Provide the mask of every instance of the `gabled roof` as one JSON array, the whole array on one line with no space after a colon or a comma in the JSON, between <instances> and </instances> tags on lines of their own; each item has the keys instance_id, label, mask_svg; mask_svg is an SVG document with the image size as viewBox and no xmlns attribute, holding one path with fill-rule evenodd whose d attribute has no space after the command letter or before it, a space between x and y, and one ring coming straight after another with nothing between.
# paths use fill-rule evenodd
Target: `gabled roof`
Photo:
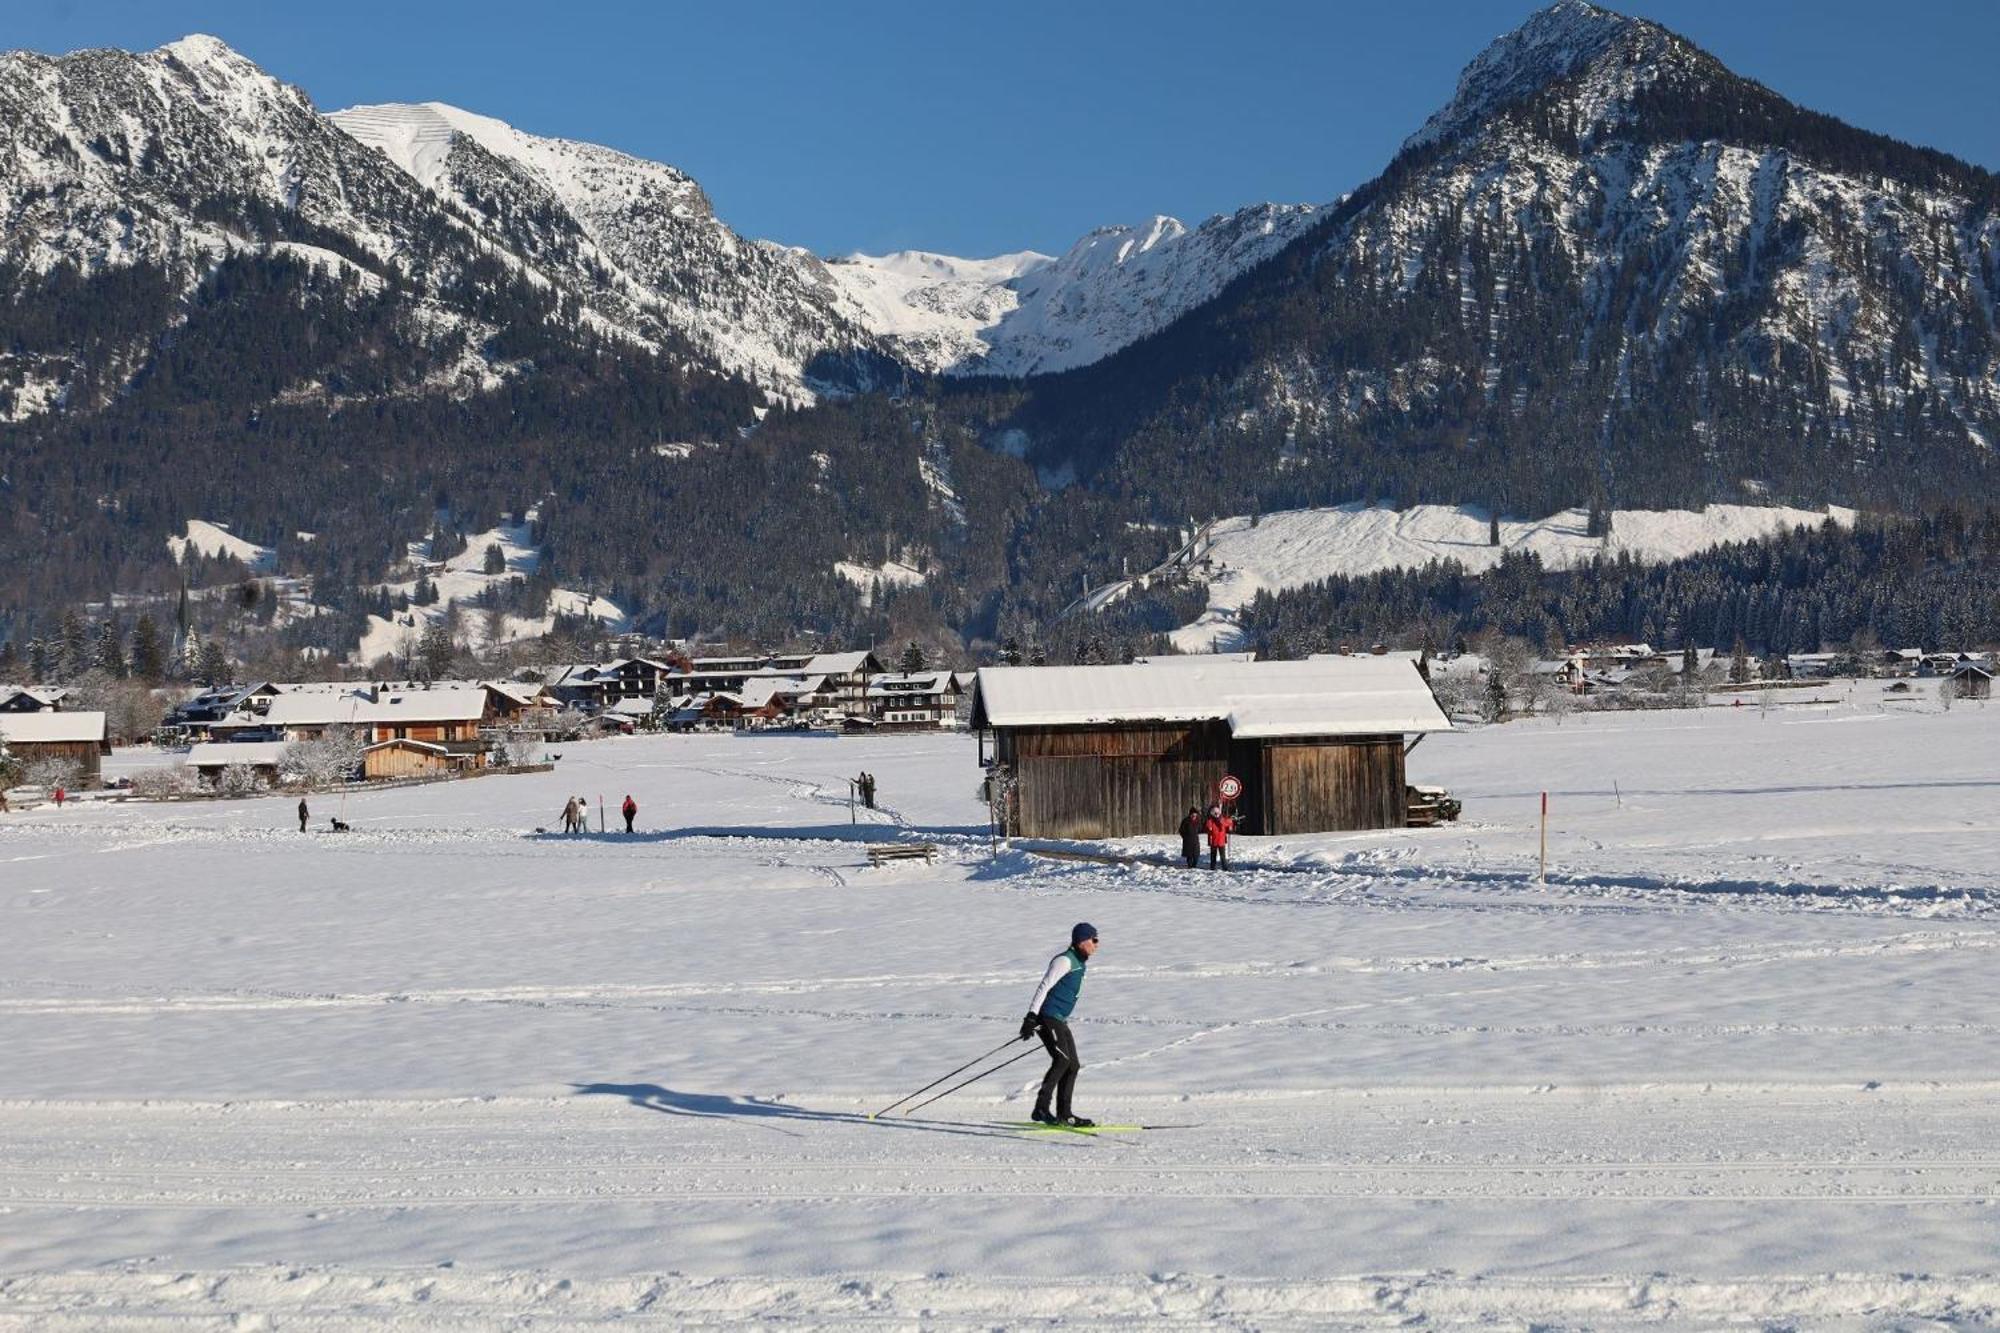
<instances>
[{"instance_id":1,"label":"gabled roof","mask_svg":"<svg viewBox=\"0 0 2000 1333\"><path fill-rule=\"evenodd\" d=\"M431 742L419 741L406 738L394 738L364 746L362 752L366 753L390 748L405 748L438 755L448 755L452 753L446 746Z\"/></svg>"},{"instance_id":2,"label":"gabled roof","mask_svg":"<svg viewBox=\"0 0 2000 1333\"><path fill-rule=\"evenodd\" d=\"M0 685L0 703L6 703L24 696L34 701L42 709L51 709L70 693L69 687L52 685L11 685Z\"/></svg>"},{"instance_id":3,"label":"gabled roof","mask_svg":"<svg viewBox=\"0 0 2000 1333\"><path fill-rule=\"evenodd\" d=\"M0 740L22 743L101 743L106 737L106 714L102 711L64 712L39 711L19 714L0 714Z\"/></svg>"},{"instance_id":4,"label":"gabled roof","mask_svg":"<svg viewBox=\"0 0 2000 1333\"><path fill-rule=\"evenodd\" d=\"M482 688L524 705L533 704L543 696L546 687L538 683L514 681L489 680L480 682Z\"/></svg>"},{"instance_id":5,"label":"gabled roof","mask_svg":"<svg viewBox=\"0 0 2000 1333\"><path fill-rule=\"evenodd\" d=\"M822 675L843 675L855 673L874 663L872 670L881 669L870 651L861 651L817 654L810 657L803 668L807 673Z\"/></svg>"},{"instance_id":6,"label":"gabled roof","mask_svg":"<svg viewBox=\"0 0 2000 1333\"><path fill-rule=\"evenodd\" d=\"M1130 722L1224 721L1236 737L1247 739L1420 733L1452 729L1413 663L1399 658L1372 658L1233 663L1168 670L1150 666L990 667L979 670L973 725L996 727L1091 725Z\"/></svg>"},{"instance_id":7,"label":"gabled roof","mask_svg":"<svg viewBox=\"0 0 2000 1333\"><path fill-rule=\"evenodd\" d=\"M869 681L867 693L870 698L896 694L941 694L947 691L955 681L954 673L946 671L929 672L875 676Z\"/></svg>"}]
</instances>

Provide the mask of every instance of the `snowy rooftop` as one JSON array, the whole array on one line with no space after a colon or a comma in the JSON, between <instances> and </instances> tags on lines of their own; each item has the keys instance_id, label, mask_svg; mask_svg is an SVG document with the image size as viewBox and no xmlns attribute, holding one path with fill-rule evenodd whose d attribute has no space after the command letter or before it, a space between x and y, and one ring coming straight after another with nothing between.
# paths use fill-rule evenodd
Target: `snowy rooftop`
<instances>
[{"instance_id":1,"label":"snowy rooftop","mask_svg":"<svg viewBox=\"0 0 2000 1333\"><path fill-rule=\"evenodd\" d=\"M846 675L860 671L872 655L865 651L817 654L811 657L804 667L808 673L818 675Z\"/></svg>"},{"instance_id":2,"label":"snowy rooftop","mask_svg":"<svg viewBox=\"0 0 2000 1333\"><path fill-rule=\"evenodd\" d=\"M365 689L333 693L297 693L278 696L259 720L272 725L375 724L475 720L483 716L488 694L479 686L371 692Z\"/></svg>"},{"instance_id":3,"label":"snowy rooftop","mask_svg":"<svg viewBox=\"0 0 2000 1333\"><path fill-rule=\"evenodd\" d=\"M0 684L0 704L25 696L35 701L44 708L52 707L70 693L69 688L64 686Z\"/></svg>"},{"instance_id":4,"label":"snowy rooftop","mask_svg":"<svg viewBox=\"0 0 2000 1333\"><path fill-rule=\"evenodd\" d=\"M954 673L946 671L907 674L884 674L871 678L867 691L870 697L909 694L943 694L955 683Z\"/></svg>"},{"instance_id":5,"label":"snowy rooftop","mask_svg":"<svg viewBox=\"0 0 2000 1333\"><path fill-rule=\"evenodd\" d=\"M240 765L259 767L278 765L289 746L289 742L277 741L259 742L203 742L192 745L182 761L189 767L210 768Z\"/></svg>"},{"instance_id":6,"label":"snowy rooftop","mask_svg":"<svg viewBox=\"0 0 2000 1333\"><path fill-rule=\"evenodd\" d=\"M1228 662L1163 671L1149 665L985 668L978 673L978 713L986 725L1000 727L1080 725L1123 722L1224 720L1238 738L1403 734L1452 729L1413 663L1393 657L1281 662Z\"/></svg>"},{"instance_id":7,"label":"snowy rooftop","mask_svg":"<svg viewBox=\"0 0 2000 1333\"><path fill-rule=\"evenodd\" d=\"M102 742L106 735L106 715L103 711L63 712L37 712L0 715L0 739L21 743L57 743Z\"/></svg>"}]
</instances>

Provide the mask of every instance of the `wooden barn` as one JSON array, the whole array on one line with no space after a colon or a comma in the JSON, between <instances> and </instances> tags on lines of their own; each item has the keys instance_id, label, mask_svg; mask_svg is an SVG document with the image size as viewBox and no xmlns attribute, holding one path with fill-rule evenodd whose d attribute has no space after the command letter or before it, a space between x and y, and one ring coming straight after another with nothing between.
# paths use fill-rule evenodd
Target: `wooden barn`
<instances>
[{"instance_id":1,"label":"wooden barn","mask_svg":"<svg viewBox=\"0 0 2000 1333\"><path fill-rule=\"evenodd\" d=\"M366 746L363 751L363 776L370 781L401 778L442 776L479 766L474 755L454 752L446 744L402 738L394 738Z\"/></svg>"},{"instance_id":2,"label":"wooden barn","mask_svg":"<svg viewBox=\"0 0 2000 1333\"><path fill-rule=\"evenodd\" d=\"M1404 755L1422 734L1452 729L1413 662L1391 658L1342 658L1291 662L1220 661L1173 665L984 668L977 674L971 726L981 735L981 762L997 765L1007 794L1003 818L1008 835L1090 838L1172 833L1190 805L1208 806L1224 776L1234 776L1243 788L1235 803L1242 833L1266 834L1404 827L1407 817Z\"/></svg>"},{"instance_id":3,"label":"wooden barn","mask_svg":"<svg viewBox=\"0 0 2000 1333\"><path fill-rule=\"evenodd\" d=\"M1957 666L1948 677L1950 687L1957 698L1984 700L1991 698L1994 672L1974 662L1965 662Z\"/></svg>"},{"instance_id":4,"label":"wooden barn","mask_svg":"<svg viewBox=\"0 0 2000 1333\"><path fill-rule=\"evenodd\" d=\"M0 736L13 758L25 765L44 759L61 759L74 764L80 774L76 786L91 789L101 784L101 757L110 752L105 712L35 712L0 715Z\"/></svg>"}]
</instances>

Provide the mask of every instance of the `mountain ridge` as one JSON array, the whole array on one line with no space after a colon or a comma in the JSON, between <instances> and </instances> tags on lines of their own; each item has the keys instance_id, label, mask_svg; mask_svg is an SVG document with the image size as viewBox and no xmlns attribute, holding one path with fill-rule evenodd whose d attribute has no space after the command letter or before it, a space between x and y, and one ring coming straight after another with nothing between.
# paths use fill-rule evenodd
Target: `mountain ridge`
<instances>
[{"instance_id":1,"label":"mountain ridge","mask_svg":"<svg viewBox=\"0 0 2000 1333\"><path fill-rule=\"evenodd\" d=\"M440 514L473 533L538 503L549 578L634 609L638 624L853 633L900 623L950 627L969 639L1048 620L1082 588L1158 562L1162 535L1196 519L1353 503L1474 505L1510 514L1693 508L1753 500L1908 511L1990 493L2000 429L2000 177L1795 106L1660 26L1561 0L1475 56L1454 93L1372 180L1328 205L1258 205L1190 227L1167 218L1091 231L1062 255L821 257L734 234L685 172L594 145L542 138L440 103L332 114L209 38L147 52L0 57L0 108L27 129L0 147L0 258L16 295L0 316L0 475L36 482L0 486L0 548L21 572L0 581L0 618L65 597L172 584L157 553L193 517L211 517L322 580L325 607L350 621L373 611L355 594ZM836 570L893 562L926 575L866 608ZM356 477L396 498L353 506Z\"/></svg>"}]
</instances>

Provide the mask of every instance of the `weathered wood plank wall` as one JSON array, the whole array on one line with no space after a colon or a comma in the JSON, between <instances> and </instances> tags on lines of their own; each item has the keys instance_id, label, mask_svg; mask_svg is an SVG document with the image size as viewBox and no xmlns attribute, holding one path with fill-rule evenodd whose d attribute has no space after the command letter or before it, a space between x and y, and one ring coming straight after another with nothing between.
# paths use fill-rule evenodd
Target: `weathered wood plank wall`
<instances>
[{"instance_id":1,"label":"weathered wood plank wall","mask_svg":"<svg viewBox=\"0 0 2000 1333\"><path fill-rule=\"evenodd\" d=\"M1090 728L1016 729L1002 752L1014 764L1018 785L1012 832L1026 836L1092 838L1172 833L1189 806L1205 803L1213 783L1227 771L1228 733L1219 721L1184 725Z\"/></svg>"},{"instance_id":2,"label":"weathered wood plank wall","mask_svg":"<svg viewBox=\"0 0 2000 1333\"><path fill-rule=\"evenodd\" d=\"M1402 827L1406 820L1403 751L1400 737L1350 738L1325 742L1273 742L1270 747L1265 833L1280 834L1334 830Z\"/></svg>"}]
</instances>

